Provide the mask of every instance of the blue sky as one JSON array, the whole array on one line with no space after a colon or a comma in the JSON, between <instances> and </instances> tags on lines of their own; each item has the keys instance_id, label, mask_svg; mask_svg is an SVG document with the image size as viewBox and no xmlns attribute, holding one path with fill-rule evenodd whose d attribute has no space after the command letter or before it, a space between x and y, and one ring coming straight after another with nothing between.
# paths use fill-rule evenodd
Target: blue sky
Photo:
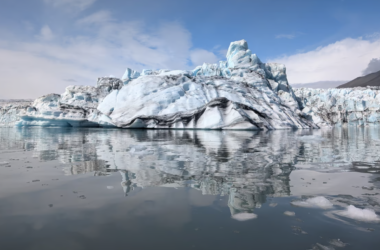
<instances>
[{"instance_id":1,"label":"blue sky","mask_svg":"<svg viewBox=\"0 0 380 250\"><path fill-rule=\"evenodd\" d=\"M108 75L121 76L127 67L138 70L149 68L191 69L204 62L213 63L225 59L225 53L231 41L244 39L248 42L250 49L264 61L280 62L286 65L290 83L305 83L330 80L350 80L361 75L372 59L380 57L380 0L304 0L250 1L236 0L230 1L194 0L190 1L170 0L141 0L135 1L105 0L1 0L0 7L0 70L3 80L0 98L34 98L40 95L53 92L62 93L68 84L95 85L97 77Z\"/></svg>"}]
</instances>

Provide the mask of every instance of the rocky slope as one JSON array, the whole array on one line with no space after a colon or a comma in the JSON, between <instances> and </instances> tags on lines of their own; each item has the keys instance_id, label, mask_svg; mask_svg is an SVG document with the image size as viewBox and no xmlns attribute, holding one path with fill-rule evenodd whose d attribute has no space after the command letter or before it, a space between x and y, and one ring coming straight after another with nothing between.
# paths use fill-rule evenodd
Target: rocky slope
<instances>
[{"instance_id":1,"label":"rocky slope","mask_svg":"<svg viewBox=\"0 0 380 250\"><path fill-rule=\"evenodd\" d=\"M380 71L373 73L361 77L355 78L355 79L351 81L341 85L336 88L348 88L359 87L376 86L380 86Z\"/></svg>"}]
</instances>

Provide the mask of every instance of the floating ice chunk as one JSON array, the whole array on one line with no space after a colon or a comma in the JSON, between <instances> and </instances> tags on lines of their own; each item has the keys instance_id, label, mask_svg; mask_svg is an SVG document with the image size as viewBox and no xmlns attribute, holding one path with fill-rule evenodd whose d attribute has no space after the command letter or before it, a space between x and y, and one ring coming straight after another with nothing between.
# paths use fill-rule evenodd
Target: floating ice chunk
<instances>
[{"instance_id":1,"label":"floating ice chunk","mask_svg":"<svg viewBox=\"0 0 380 250\"><path fill-rule=\"evenodd\" d=\"M357 220L369 222L380 222L380 218L379 217L375 212L374 210L366 208L365 209L361 209L356 207L352 205L349 205L346 209L345 211L339 211L335 213L338 214L338 215Z\"/></svg>"},{"instance_id":2,"label":"floating ice chunk","mask_svg":"<svg viewBox=\"0 0 380 250\"><path fill-rule=\"evenodd\" d=\"M301 207L320 208L325 209L332 208L333 206L333 205L329 200L322 196L317 196L319 197L310 198L304 201L297 201L291 202L292 205Z\"/></svg>"},{"instance_id":3,"label":"floating ice chunk","mask_svg":"<svg viewBox=\"0 0 380 250\"><path fill-rule=\"evenodd\" d=\"M295 212L290 211L286 211L285 210L284 215L291 216L295 216Z\"/></svg>"},{"instance_id":4,"label":"floating ice chunk","mask_svg":"<svg viewBox=\"0 0 380 250\"><path fill-rule=\"evenodd\" d=\"M339 247L344 247L348 244L343 242L339 239L334 239L329 242L329 243L334 246Z\"/></svg>"},{"instance_id":5,"label":"floating ice chunk","mask_svg":"<svg viewBox=\"0 0 380 250\"><path fill-rule=\"evenodd\" d=\"M239 221L244 221L252 219L256 219L257 217L257 215L252 213L240 213L232 215L232 218Z\"/></svg>"},{"instance_id":6,"label":"floating ice chunk","mask_svg":"<svg viewBox=\"0 0 380 250\"><path fill-rule=\"evenodd\" d=\"M318 249L323 250L333 250L336 248L329 246L325 246L321 244L317 243L316 246L317 244ZM315 249L314 247L313 249Z\"/></svg>"}]
</instances>

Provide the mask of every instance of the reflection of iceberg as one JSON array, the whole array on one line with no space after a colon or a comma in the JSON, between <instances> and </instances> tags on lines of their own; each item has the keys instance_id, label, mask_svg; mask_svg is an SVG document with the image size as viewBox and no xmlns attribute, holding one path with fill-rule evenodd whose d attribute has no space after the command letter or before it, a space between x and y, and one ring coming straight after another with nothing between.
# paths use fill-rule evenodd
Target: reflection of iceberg
<instances>
[{"instance_id":1,"label":"reflection of iceberg","mask_svg":"<svg viewBox=\"0 0 380 250\"><path fill-rule=\"evenodd\" d=\"M289 175L292 169L291 157L282 156L288 150L279 143L273 144L271 149L259 147L261 139L251 132L181 131L149 131L141 133L131 131L130 135L139 141L140 140L140 144L136 145L136 140L115 141L111 146L103 144L97 148L97 154L100 158L105 159L110 166L109 169L117 169L122 171L124 190L130 190L134 186L144 187L149 186L176 187L191 187L199 190L205 195L228 195L231 213L251 212L255 207L259 207L266 201L266 195L281 196L290 194L289 183ZM134 136L144 136L144 140L139 139Z\"/></svg>"},{"instance_id":2,"label":"reflection of iceberg","mask_svg":"<svg viewBox=\"0 0 380 250\"><path fill-rule=\"evenodd\" d=\"M57 160L66 165L64 169L67 175L93 172L98 176L110 171L119 171L122 177L121 184L126 194L137 187L161 186L174 188L187 187L197 189L205 195L229 196L229 206L232 214L250 213L265 202L268 196L278 197L290 195L290 183L289 176L294 167L301 168L308 164L318 171L323 169L328 165L337 170L367 171L365 168L357 168L358 164L371 164L371 171L378 169L378 155L380 143L372 139L380 139L380 130L373 128L342 128L329 130L307 131L303 130L259 132L247 131L200 131L178 130L140 130L47 128L11 128L0 130L0 148L22 148L33 152L34 156L44 161ZM303 136L311 136L325 138L317 143L297 139Z\"/></svg>"},{"instance_id":3,"label":"reflection of iceberg","mask_svg":"<svg viewBox=\"0 0 380 250\"><path fill-rule=\"evenodd\" d=\"M89 161L79 162L71 165L70 167L64 168L64 171L66 175L73 175L94 172L94 175L103 175L100 173L108 171L107 170L105 161L98 160L94 160L96 161Z\"/></svg>"}]
</instances>

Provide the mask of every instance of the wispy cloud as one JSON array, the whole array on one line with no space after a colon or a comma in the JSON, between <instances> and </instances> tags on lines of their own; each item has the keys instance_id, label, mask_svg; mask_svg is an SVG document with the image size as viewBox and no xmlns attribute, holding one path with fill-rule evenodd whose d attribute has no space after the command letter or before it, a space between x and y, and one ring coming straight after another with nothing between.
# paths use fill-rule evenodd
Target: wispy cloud
<instances>
[{"instance_id":1,"label":"wispy cloud","mask_svg":"<svg viewBox=\"0 0 380 250\"><path fill-rule=\"evenodd\" d=\"M88 8L96 2L96 0L42 0L47 4L51 5L54 7L61 8L65 8L66 10L75 11L82 11Z\"/></svg>"},{"instance_id":2,"label":"wispy cloud","mask_svg":"<svg viewBox=\"0 0 380 250\"><path fill-rule=\"evenodd\" d=\"M78 82L74 79L63 79L63 81L70 82Z\"/></svg>"},{"instance_id":3,"label":"wispy cloud","mask_svg":"<svg viewBox=\"0 0 380 250\"><path fill-rule=\"evenodd\" d=\"M296 35L294 34L278 34L280 35L276 35L275 38L278 39L284 38L288 39L292 39L296 37Z\"/></svg>"},{"instance_id":4,"label":"wispy cloud","mask_svg":"<svg viewBox=\"0 0 380 250\"><path fill-rule=\"evenodd\" d=\"M54 39L54 35L52 31L48 25L44 25L41 29L40 34L39 33L36 37L41 40L48 41L52 41L50 40Z\"/></svg>"},{"instance_id":5,"label":"wispy cloud","mask_svg":"<svg viewBox=\"0 0 380 250\"><path fill-rule=\"evenodd\" d=\"M190 58L193 64L196 65L201 65L204 63L217 63L218 61L218 57L212 52L202 49L195 49L190 52Z\"/></svg>"},{"instance_id":6,"label":"wispy cloud","mask_svg":"<svg viewBox=\"0 0 380 250\"><path fill-rule=\"evenodd\" d=\"M94 24L99 25L107 23L113 21L111 13L109 11L105 11L103 10L92 14L77 21L77 24L82 25L92 25Z\"/></svg>"},{"instance_id":7,"label":"wispy cloud","mask_svg":"<svg viewBox=\"0 0 380 250\"><path fill-rule=\"evenodd\" d=\"M21 41L0 39L0 70L3 81L8 83L4 96L8 98L34 98L47 93L62 93L67 85L75 78L76 84L85 85L95 85L97 77L112 75L121 77L127 67L138 70L147 69L192 69L196 65L204 62L211 63L216 62L217 58L214 53L203 49L192 47L191 33L178 22L163 22L153 25L148 25L141 21L121 22L112 19L110 12L100 11L75 21L72 27L80 31L79 35L72 34L63 36L59 33L54 33L48 25L43 26L35 35L37 41ZM27 83L21 79L28 79Z\"/></svg>"},{"instance_id":8,"label":"wispy cloud","mask_svg":"<svg viewBox=\"0 0 380 250\"><path fill-rule=\"evenodd\" d=\"M322 81L328 81L351 80L362 75L362 71L367 67L369 61L376 55L380 55L380 37L373 38L375 39L351 38L347 38L325 46L322 46L310 51L271 59L270 61L282 63L286 65L288 78L291 83L304 83Z\"/></svg>"}]
</instances>

